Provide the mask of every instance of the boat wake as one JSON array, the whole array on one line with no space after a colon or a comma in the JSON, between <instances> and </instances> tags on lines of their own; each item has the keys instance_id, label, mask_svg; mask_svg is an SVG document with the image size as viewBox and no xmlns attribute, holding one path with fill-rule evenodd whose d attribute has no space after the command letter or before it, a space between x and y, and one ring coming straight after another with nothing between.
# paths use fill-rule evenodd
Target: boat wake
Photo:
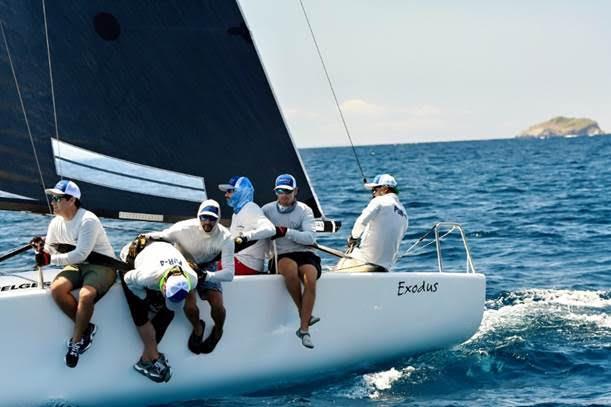
<instances>
[{"instance_id":1,"label":"boat wake","mask_svg":"<svg viewBox=\"0 0 611 407\"><path fill-rule=\"evenodd\" d=\"M529 289L502 293L497 297L487 301L483 321L477 333L467 341L453 348L407 358L381 370L356 376L334 388L335 396L350 399L370 399L390 401L441 400L446 396L451 400L473 400L473 391L488 393L485 397L502 397L503 392L516 399L515 389L540 375L545 375L550 382L560 384L598 375L603 389L600 394L577 395L577 401L601 402L609 399L603 385L611 379L605 368L611 348L611 292L543 289ZM525 401L537 397L546 397L559 402L568 396L562 389L540 386L523 395ZM575 398L575 387L569 386L572 390L571 398Z\"/></svg>"}]
</instances>

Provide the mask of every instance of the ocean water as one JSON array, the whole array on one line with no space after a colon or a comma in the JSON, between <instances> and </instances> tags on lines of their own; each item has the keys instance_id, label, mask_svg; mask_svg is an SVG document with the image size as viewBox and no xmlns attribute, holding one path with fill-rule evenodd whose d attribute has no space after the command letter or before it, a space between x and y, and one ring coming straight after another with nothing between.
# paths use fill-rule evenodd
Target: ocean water
<instances>
[{"instance_id":1,"label":"ocean water","mask_svg":"<svg viewBox=\"0 0 611 407\"><path fill-rule=\"evenodd\" d=\"M487 275L486 309L480 329L470 340L453 348L400 359L362 371L350 372L287 388L279 388L244 396L176 403L172 406L295 405L336 406L393 405L611 405L611 137L535 140L503 140L357 147L357 152L368 177L386 171L396 176L411 223L402 247L402 253L437 221L456 221L464 227L477 271ZM338 234L321 237L321 244L341 248L353 222L369 199L351 149L347 148L303 149L301 155L327 217L343 220L344 226ZM0 253L15 247L44 232L50 218L26 213L1 212ZM436 271L434 246L429 245L401 256L397 270ZM103 220L116 249L136 233L158 227L149 223ZM443 242L445 267L458 272L466 268L458 240L453 233ZM31 268L28 255L1 264L3 271ZM328 267L336 263L333 258L322 257Z\"/></svg>"}]
</instances>

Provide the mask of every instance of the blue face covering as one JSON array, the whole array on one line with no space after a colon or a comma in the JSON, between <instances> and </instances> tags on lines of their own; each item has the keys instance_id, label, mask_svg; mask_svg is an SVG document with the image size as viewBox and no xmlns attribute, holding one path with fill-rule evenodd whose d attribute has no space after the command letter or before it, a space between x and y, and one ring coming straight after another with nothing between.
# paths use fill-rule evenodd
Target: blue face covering
<instances>
[{"instance_id":1,"label":"blue face covering","mask_svg":"<svg viewBox=\"0 0 611 407\"><path fill-rule=\"evenodd\" d=\"M236 182L234 191L231 197L227 200L227 204L231 207L236 215L248 202L252 202L254 198L254 187L250 181L247 177L240 177Z\"/></svg>"}]
</instances>

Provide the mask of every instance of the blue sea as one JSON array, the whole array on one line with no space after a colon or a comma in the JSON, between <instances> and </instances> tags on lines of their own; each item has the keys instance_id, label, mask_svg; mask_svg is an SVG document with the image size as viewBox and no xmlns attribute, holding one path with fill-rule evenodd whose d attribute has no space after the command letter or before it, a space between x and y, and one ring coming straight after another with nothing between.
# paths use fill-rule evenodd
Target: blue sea
<instances>
[{"instance_id":1,"label":"blue sea","mask_svg":"<svg viewBox=\"0 0 611 407\"><path fill-rule=\"evenodd\" d=\"M463 225L477 271L487 274L486 308L480 329L470 340L453 348L400 359L360 371L244 396L176 403L172 406L295 405L307 406L484 405L611 405L611 137L474 141L357 147L357 152L367 177L387 171L398 179L401 199L408 211L410 223L397 270L436 271L434 244L404 253L414 241L427 232L436 221L454 221ZM344 227L335 235L321 237L322 244L342 249L350 227L371 196L362 186L361 175L350 148L302 149L302 159L327 217L344 221ZM45 231L50 218L26 213L1 212L0 253L10 249ZM139 232L161 226L148 223L103 220L116 249ZM462 273L466 267L458 238L453 234L443 240L445 268ZM2 271L31 268L30 257L21 256L3 264ZM324 257L325 266L333 265L336 259ZM364 327L363 336L373 334Z\"/></svg>"}]
</instances>

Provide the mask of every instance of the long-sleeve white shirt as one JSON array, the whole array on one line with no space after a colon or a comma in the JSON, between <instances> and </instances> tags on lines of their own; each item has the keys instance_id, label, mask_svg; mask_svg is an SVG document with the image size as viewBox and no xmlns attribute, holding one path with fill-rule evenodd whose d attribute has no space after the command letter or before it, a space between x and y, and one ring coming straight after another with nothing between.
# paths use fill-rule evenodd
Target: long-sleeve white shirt
<instances>
[{"instance_id":1,"label":"long-sleeve white shirt","mask_svg":"<svg viewBox=\"0 0 611 407\"><path fill-rule=\"evenodd\" d=\"M258 240L255 244L246 248L235 254L235 257L243 264L252 269L259 271L263 271L266 246L265 239L275 235L275 228L271 221L267 218L260 207L255 202L249 202L243 206L237 214L233 213L230 230L233 239L241 234L246 237L249 241Z\"/></svg>"},{"instance_id":2,"label":"long-sleeve white shirt","mask_svg":"<svg viewBox=\"0 0 611 407\"><path fill-rule=\"evenodd\" d=\"M352 237L361 239L360 247L354 249L350 256L354 258L383 267L390 271L396 259L400 244L408 228L408 219L406 211L395 193L390 193L373 198L357 219L351 233Z\"/></svg>"},{"instance_id":3,"label":"long-sleeve white shirt","mask_svg":"<svg viewBox=\"0 0 611 407\"><path fill-rule=\"evenodd\" d=\"M51 264L59 265L78 264L84 262L91 252L96 252L111 257L115 258L115 254L103 227L98 217L93 213L82 208L79 208L72 219L67 220L61 216L55 216L49 225L45 241L45 251L51 254ZM67 253L59 253L53 245L55 244L70 244L75 246L75 249Z\"/></svg>"},{"instance_id":4,"label":"long-sleeve white shirt","mask_svg":"<svg viewBox=\"0 0 611 407\"><path fill-rule=\"evenodd\" d=\"M175 247L168 243L162 242L153 242L143 249L136 257L134 263L135 269L125 273L124 280L128 288L137 296L142 299L146 299L146 289L160 291L160 281L166 271L173 266L180 265L188 278L191 289L195 289L197 285L198 279L197 274L189 266L185 258Z\"/></svg>"},{"instance_id":5,"label":"long-sleeve white shirt","mask_svg":"<svg viewBox=\"0 0 611 407\"><path fill-rule=\"evenodd\" d=\"M234 242L228 229L217 223L210 233L204 231L198 219L191 219L179 222L160 232L153 232L146 234L154 239L163 239L176 245L177 249L187 257L199 264L207 263L211 261L221 252L222 269L215 271L209 271L205 281L213 282L232 281L235 275L234 260Z\"/></svg>"},{"instance_id":6,"label":"long-sleeve white shirt","mask_svg":"<svg viewBox=\"0 0 611 407\"><path fill-rule=\"evenodd\" d=\"M287 253L309 251L314 252L313 248L308 246L316 244L316 234L313 213L310 207L301 202L296 202L296 206L291 212L285 213L280 212L277 207L277 202L274 201L264 205L262 209L267 218L276 226L283 226L288 228L285 237L275 239L277 252L279 255Z\"/></svg>"}]
</instances>

